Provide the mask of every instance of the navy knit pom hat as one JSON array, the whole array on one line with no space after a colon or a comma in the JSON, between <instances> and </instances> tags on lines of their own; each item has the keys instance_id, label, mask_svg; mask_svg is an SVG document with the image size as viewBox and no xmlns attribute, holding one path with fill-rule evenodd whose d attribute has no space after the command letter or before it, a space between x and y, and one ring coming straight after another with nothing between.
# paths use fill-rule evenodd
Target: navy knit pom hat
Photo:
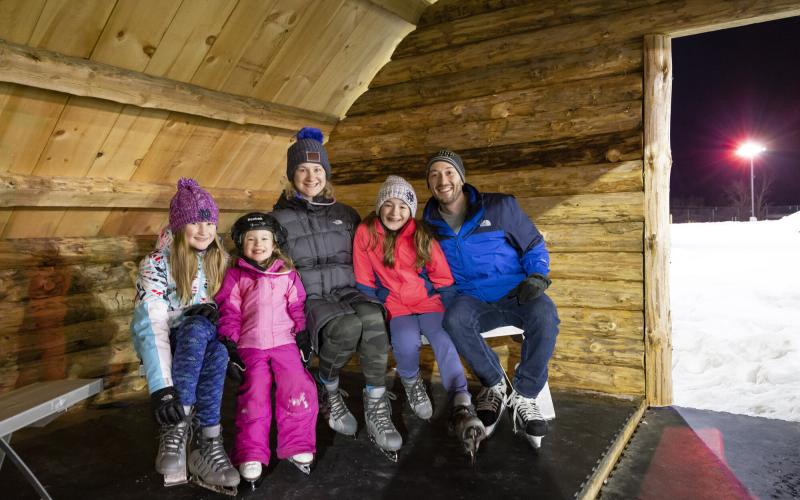
<instances>
[{"instance_id":1,"label":"navy knit pom hat","mask_svg":"<svg viewBox=\"0 0 800 500\"><path fill-rule=\"evenodd\" d=\"M292 181L296 170L299 165L303 163L309 163L321 165L324 169L326 173L326 179L330 179L331 175L331 169L327 153L323 145L324 136L318 128L304 127L296 134L296 142L289 147L287 153L287 167L286 174L290 182Z\"/></svg>"},{"instance_id":2,"label":"navy knit pom hat","mask_svg":"<svg viewBox=\"0 0 800 500\"><path fill-rule=\"evenodd\" d=\"M217 206L211 195L205 190L201 188L195 180L190 178L180 178L177 183L177 191L170 201L169 221L170 229L175 233L188 224L203 221L217 223L219 211Z\"/></svg>"}]
</instances>

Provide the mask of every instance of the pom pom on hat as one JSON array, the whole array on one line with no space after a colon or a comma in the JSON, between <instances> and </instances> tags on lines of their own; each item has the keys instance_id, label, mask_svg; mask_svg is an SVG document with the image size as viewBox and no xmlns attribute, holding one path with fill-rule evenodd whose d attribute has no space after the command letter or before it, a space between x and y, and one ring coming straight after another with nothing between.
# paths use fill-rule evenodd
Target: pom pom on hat
<instances>
[{"instance_id":1,"label":"pom pom on hat","mask_svg":"<svg viewBox=\"0 0 800 500\"><path fill-rule=\"evenodd\" d=\"M177 190L170 203L169 221L171 230L175 233L181 229L187 224L199 222L210 222L217 223L219 210L211 195L205 190L201 188L195 180L190 178L180 178L177 183Z\"/></svg>"},{"instance_id":2,"label":"pom pom on hat","mask_svg":"<svg viewBox=\"0 0 800 500\"><path fill-rule=\"evenodd\" d=\"M326 179L330 179L331 175L331 169L326 149L323 145L324 137L320 129L310 127L303 127L296 135L296 142L289 147L287 151L287 177L291 183L294 177L295 172L299 165L306 163L317 164L322 166L326 173Z\"/></svg>"},{"instance_id":3,"label":"pom pom on hat","mask_svg":"<svg viewBox=\"0 0 800 500\"><path fill-rule=\"evenodd\" d=\"M324 139L324 135L320 129L311 127L304 127L298 132L296 136L297 140L306 139L313 139L322 144Z\"/></svg>"}]
</instances>

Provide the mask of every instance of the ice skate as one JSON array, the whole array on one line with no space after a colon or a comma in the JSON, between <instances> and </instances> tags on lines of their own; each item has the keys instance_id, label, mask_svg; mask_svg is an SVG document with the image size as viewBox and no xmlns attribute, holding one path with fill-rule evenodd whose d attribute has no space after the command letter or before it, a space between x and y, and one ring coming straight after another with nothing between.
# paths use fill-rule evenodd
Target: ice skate
<instances>
[{"instance_id":1,"label":"ice skate","mask_svg":"<svg viewBox=\"0 0 800 500\"><path fill-rule=\"evenodd\" d=\"M477 397L476 412L478 417L484 425L486 433L486 438L490 437L493 433L505 410L506 404L506 390L507 386L504 378L498 383L491 387L482 387Z\"/></svg>"},{"instance_id":2,"label":"ice skate","mask_svg":"<svg viewBox=\"0 0 800 500\"><path fill-rule=\"evenodd\" d=\"M323 385L319 385L320 403L320 413L327 419L329 427L338 433L350 436L355 437L357 432L357 421L346 405L343 398L349 396L341 387L332 392L327 390Z\"/></svg>"},{"instance_id":3,"label":"ice skate","mask_svg":"<svg viewBox=\"0 0 800 500\"><path fill-rule=\"evenodd\" d=\"M301 471L307 475L311 473L311 468L313 464L314 455L311 453L300 453L296 454L289 458L289 461L294 465Z\"/></svg>"},{"instance_id":4,"label":"ice skate","mask_svg":"<svg viewBox=\"0 0 800 500\"><path fill-rule=\"evenodd\" d=\"M429 420L433 414L432 404L426 392L425 386L422 378L418 372L416 376L410 379L400 379L405 390L409 404L417 417L424 420Z\"/></svg>"},{"instance_id":5,"label":"ice skate","mask_svg":"<svg viewBox=\"0 0 800 500\"><path fill-rule=\"evenodd\" d=\"M174 425L165 425L161 427L158 453L155 462L156 471L164 476L164 484L166 487L187 483L187 474L186 470L187 466L186 457L187 446L191 432L191 427L186 419L183 421Z\"/></svg>"},{"instance_id":6,"label":"ice skate","mask_svg":"<svg viewBox=\"0 0 800 500\"><path fill-rule=\"evenodd\" d=\"M486 430L481 420L477 417L475 409L472 405L454 405L451 409L449 427L450 434L457 436L463 447L465 452L469 457L472 465L475 461L475 457L481 441L486 438Z\"/></svg>"},{"instance_id":7,"label":"ice skate","mask_svg":"<svg viewBox=\"0 0 800 500\"><path fill-rule=\"evenodd\" d=\"M380 396L375 398L369 397L367 389L364 389L363 394L365 417L367 431L370 439L379 449L385 456L394 462L398 461L397 452L402 447L402 438L400 434L396 429L391 420L391 408L389 400L397 398L387 390Z\"/></svg>"},{"instance_id":8,"label":"ice skate","mask_svg":"<svg viewBox=\"0 0 800 500\"><path fill-rule=\"evenodd\" d=\"M242 480L243 480L249 484L251 490L255 490L262 474L262 464L257 461L248 461L239 465L239 472Z\"/></svg>"},{"instance_id":9,"label":"ice skate","mask_svg":"<svg viewBox=\"0 0 800 500\"><path fill-rule=\"evenodd\" d=\"M523 433L526 439L534 449L540 449L542 438L547 434L548 428L548 424L534 398L527 398L514 391L511 396L509 406L511 407L514 430L515 434L520 429Z\"/></svg>"},{"instance_id":10,"label":"ice skate","mask_svg":"<svg viewBox=\"0 0 800 500\"><path fill-rule=\"evenodd\" d=\"M193 448L190 454L188 464L192 482L216 492L235 497L240 479L239 473L231 464L224 448L221 435L211 438L204 437L201 430L196 430L196 437L193 441Z\"/></svg>"}]
</instances>

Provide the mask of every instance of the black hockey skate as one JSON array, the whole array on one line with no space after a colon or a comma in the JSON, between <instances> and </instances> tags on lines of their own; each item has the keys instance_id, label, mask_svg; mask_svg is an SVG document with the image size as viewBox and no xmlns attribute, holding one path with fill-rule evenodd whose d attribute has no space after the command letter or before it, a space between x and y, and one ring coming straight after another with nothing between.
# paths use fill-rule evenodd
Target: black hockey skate
<instances>
[{"instance_id":1,"label":"black hockey skate","mask_svg":"<svg viewBox=\"0 0 800 500\"><path fill-rule=\"evenodd\" d=\"M448 426L450 434L454 435L458 438L470 460L470 464L474 465L475 461L475 457L481 441L486 438L486 430L481 420L477 417L475 409L472 405L454 405L451 409L449 426Z\"/></svg>"},{"instance_id":2,"label":"black hockey skate","mask_svg":"<svg viewBox=\"0 0 800 500\"><path fill-rule=\"evenodd\" d=\"M476 404L477 416L484 425L487 439L492 435L505 410L507 402L506 389L507 391L507 384L504 377L499 383L491 387L482 387L478 394Z\"/></svg>"},{"instance_id":3,"label":"black hockey skate","mask_svg":"<svg viewBox=\"0 0 800 500\"><path fill-rule=\"evenodd\" d=\"M535 398L527 398L514 391L509 399L509 406L511 407L514 430L516 434L520 429L529 443L534 449L540 449L543 437L548 433L548 424L541 412Z\"/></svg>"}]
</instances>

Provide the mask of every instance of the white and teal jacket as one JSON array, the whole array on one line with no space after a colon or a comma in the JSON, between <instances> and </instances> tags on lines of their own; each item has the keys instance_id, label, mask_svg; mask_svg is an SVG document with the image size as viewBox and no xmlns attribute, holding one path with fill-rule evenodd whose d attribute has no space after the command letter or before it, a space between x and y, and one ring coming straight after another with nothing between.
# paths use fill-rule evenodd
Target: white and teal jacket
<instances>
[{"instance_id":1,"label":"white and teal jacket","mask_svg":"<svg viewBox=\"0 0 800 500\"><path fill-rule=\"evenodd\" d=\"M202 266L202 259L198 259L198 269L192 285L192 301L183 306L178 299L176 285L169 268L169 253L172 241L172 234L167 227L161 233L155 250L141 260L136 285L136 293L134 313L130 328L134 346L144 366L150 394L173 384L171 369L172 359L169 335L170 329L181 323L183 311L191 305L213 301L213 297L208 297L208 282Z\"/></svg>"}]
</instances>

